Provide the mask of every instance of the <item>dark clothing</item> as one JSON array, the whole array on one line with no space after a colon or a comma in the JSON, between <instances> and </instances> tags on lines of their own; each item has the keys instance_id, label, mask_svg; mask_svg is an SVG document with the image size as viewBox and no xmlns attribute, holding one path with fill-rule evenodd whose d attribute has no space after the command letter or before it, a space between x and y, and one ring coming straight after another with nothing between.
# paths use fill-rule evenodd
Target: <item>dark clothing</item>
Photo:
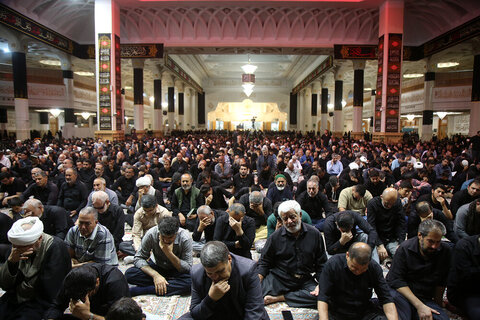
<instances>
[{"instance_id":1,"label":"dark clothing","mask_svg":"<svg viewBox=\"0 0 480 320\"><path fill-rule=\"evenodd\" d=\"M19 178L14 178L12 183L8 185L2 184L1 183L0 192L1 194L7 193L7 196L17 195L15 194L25 192L26 188L25 183Z\"/></svg>"},{"instance_id":2,"label":"dark clothing","mask_svg":"<svg viewBox=\"0 0 480 320\"><path fill-rule=\"evenodd\" d=\"M109 230L113 237L114 238L115 246L118 250L119 245L122 241L124 235L125 221L125 215L123 211L122 207L118 206L119 205L110 204L107 210L103 213L98 213L98 221Z\"/></svg>"},{"instance_id":3,"label":"dark clothing","mask_svg":"<svg viewBox=\"0 0 480 320\"><path fill-rule=\"evenodd\" d=\"M136 183L135 177L129 178L131 179L126 179L125 176L121 176L113 183L110 189L114 191L119 191L121 195L124 199L123 202L119 199L122 204L126 201L129 196L134 192L135 186L135 181Z\"/></svg>"},{"instance_id":4,"label":"dark clothing","mask_svg":"<svg viewBox=\"0 0 480 320\"><path fill-rule=\"evenodd\" d=\"M64 208L56 206L49 206L44 206L44 211L40 219L43 223L44 227L44 232L51 235L56 236L63 240L64 240L69 228L73 226L73 222L70 217L68 212Z\"/></svg>"},{"instance_id":5,"label":"dark clothing","mask_svg":"<svg viewBox=\"0 0 480 320\"><path fill-rule=\"evenodd\" d=\"M367 190L372 194L372 197L376 197L381 195L384 190L385 190L387 186L384 182L380 181L376 184L372 183L369 178L368 180L364 185Z\"/></svg>"},{"instance_id":6,"label":"dark clothing","mask_svg":"<svg viewBox=\"0 0 480 320\"><path fill-rule=\"evenodd\" d=\"M258 273L265 277L267 274L272 273L278 278L287 282L294 286L307 281L312 278L312 273L316 273L315 278L319 279L324 264L327 260L321 233L315 227L302 223L300 234L295 238L292 234L288 232L284 226L274 232L268 239L263 249L261 257L258 263Z\"/></svg>"},{"instance_id":7,"label":"dark clothing","mask_svg":"<svg viewBox=\"0 0 480 320\"><path fill-rule=\"evenodd\" d=\"M458 210L462 205L469 203L478 198L480 197L478 196L472 196L469 194L467 189L466 189L456 192L453 196L450 205L452 215L455 217Z\"/></svg>"},{"instance_id":8,"label":"dark clothing","mask_svg":"<svg viewBox=\"0 0 480 320\"><path fill-rule=\"evenodd\" d=\"M56 185L49 180L45 186L46 187L40 187L35 183L28 187L23 193L21 197L24 202L31 196L32 196L36 199L40 200L44 205L56 205L57 203L58 189Z\"/></svg>"},{"instance_id":9,"label":"dark clothing","mask_svg":"<svg viewBox=\"0 0 480 320\"><path fill-rule=\"evenodd\" d=\"M212 187L212 192L213 196L212 200L209 205L211 209L215 209L226 210L228 207L226 200L225 202L225 197L229 199L230 198L232 197L232 194L222 187Z\"/></svg>"},{"instance_id":10,"label":"dark clothing","mask_svg":"<svg viewBox=\"0 0 480 320\"><path fill-rule=\"evenodd\" d=\"M404 240L406 235L406 223L403 208L399 198L390 209L385 209L382 204L382 200L380 196L377 196L369 201L367 205L367 221L376 231L378 235L377 245L385 244L389 242L397 241L400 245Z\"/></svg>"},{"instance_id":11,"label":"dark clothing","mask_svg":"<svg viewBox=\"0 0 480 320\"><path fill-rule=\"evenodd\" d=\"M448 244L441 242L439 249L426 260L422 254L421 255L418 236L402 242L397 250L393 258L392 266L386 278L389 285L396 290L400 288L408 286L418 299L432 300L435 296L435 289L446 285L450 264L451 254L451 250Z\"/></svg>"},{"instance_id":12,"label":"dark clothing","mask_svg":"<svg viewBox=\"0 0 480 320\"><path fill-rule=\"evenodd\" d=\"M53 302L61 287L64 278L71 268L71 261L66 244L59 238L53 237L53 241L45 252L35 284L30 283L33 287L32 298L22 303L18 303L16 296L16 290L21 287L23 282L29 280L25 280L23 275L18 268L19 264L12 264L7 262L10 274L16 275L12 283L0 283L0 287L6 291L0 300L0 319L5 320L15 320L20 319L31 320L42 319L43 314ZM36 313L31 313L30 309L36 311Z\"/></svg>"},{"instance_id":13,"label":"dark clothing","mask_svg":"<svg viewBox=\"0 0 480 320\"><path fill-rule=\"evenodd\" d=\"M243 217L242 224L243 236L237 236L234 230L230 227L229 222L229 217L231 217L227 214L218 218L215 223L214 240L222 241L228 248L230 252L251 259L251 254L250 249L252 245L255 238L255 222L253 218L246 216ZM239 240L240 248L235 248L235 242Z\"/></svg>"},{"instance_id":14,"label":"dark clothing","mask_svg":"<svg viewBox=\"0 0 480 320\"><path fill-rule=\"evenodd\" d=\"M263 208L264 215L261 215L256 212L252 209L250 207L249 194L245 194L239 199L239 203L243 204L246 210L246 215L254 219L255 221L255 227L257 228L263 225L267 225L267 220L269 216L273 213L273 207L271 202L268 198L264 197L263 200L262 208Z\"/></svg>"},{"instance_id":15,"label":"dark clothing","mask_svg":"<svg viewBox=\"0 0 480 320\"><path fill-rule=\"evenodd\" d=\"M241 189L245 187L251 187L254 183L254 178L252 174L247 174L245 178L240 177L240 173L238 173L233 176L233 184L235 192L237 192Z\"/></svg>"},{"instance_id":16,"label":"dark clothing","mask_svg":"<svg viewBox=\"0 0 480 320\"><path fill-rule=\"evenodd\" d=\"M192 195L195 187L194 188L193 184L190 190L186 195L184 190L178 187L173 193L171 204L171 208L174 217L178 217L178 214L181 213L185 216L186 222L184 227L190 231L193 231L195 220L189 219L188 215L191 211L191 214L195 214L198 208L205 203L203 195L198 191L198 194L195 199L192 199ZM177 196L178 192L179 189L180 198ZM194 205L192 208L192 202Z\"/></svg>"},{"instance_id":17,"label":"dark clothing","mask_svg":"<svg viewBox=\"0 0 480 320\"><path fill-rule=\"evenodd\" d=\"M204 229L203 232L205 236L205 241L208 242L213 240L214 236L215 226L217 222L219 217L225 215L229 215L225 212L220 210L213 210L213 211L215 218L215 222ZM200 222L198 217L197 215L195 226L193 231L192 238L195 241L199 241L201 240L202 232L198 231L199 224Z\"/></svg>"},{"instance_id":18,"label":"dark clothing","mask_svg":"<svg viewBox=\"0 0 480 320\"><path fill-rule=\"evenodd\" d=\"M178 172L183 174L184 173L188 171L188 163L182 160L183 161L178 161L177 159L171 166L171 170L173 170L173 172Z\"/></svg>"},{"instance_id":19,"label":"dark clothing","mask_svg":"<svg viewBox=\"0 0 480 320\"><path fill-rule=\"evenodd\" d=\"M357 227L361 230L368 235L368 243L373 250L376 246L377 238L377 233L373 227L366 221L363 218L358 212L354 211L350 211L354 218L354 224L351 230L353 237L350 241L346 243L342 246L340 242L341 235L341 231L337 227L336 222L338 219L339 215L344 212L339 212L334 214L330 216L325 220L324 227L324 234L326 245L327 250L330 255L341 253L345 253L349 249L350 245L354 243L356 239L355 238L357 234Z\"/></svg>"},{"instance_id":20,"label":"dark clothing","mask_svg":"<svg viewBox=\"0 0 480 320\"><path fill-rule=\"evenodd\" d=\"M287 186L281 191L275 186L271 187L273 188L269 188L266 197L270 199L273 205L277 202L282 202L287 200L291 200L293 199L293 195L289 187Z\"/></svg>"},{"instance_id":21,"label":"dark clothing","mask_svg":"<svg viewBox=\"0 0 480 320\"><path fill-rule=\"evenodd\" d=\"M87 188L83 182L76 180L73 186L66 182L61 186L58 196L57 206L63 207L68 211L74 211L74 209L77 213L86 206L89 192L88 192Z\"/></svg>"},{"instance_id":22,"label":"dark clothing","mask_svg":"<svg viewBox=\"0 0 480 320\"><path fill-rule=\"evenodd\" d=\"M83 182L85 185L88 191L92 190L93 188L93 182L95 178L96 178L94 169L92 168L88 169L83 169L79 170L78 175L79 180Z\"/></svg>"},{"instance_id":23,"label":"dark clothing","mask_svg":"<svg viewBox=\"0 0 480 320\"><path fill-rule=\"evenodd\" d=\"M335 318L349 320L360 319L370 312L375 308L372 304L371 300L372 296L372 290L374 289L381 305L394 302L390 293L390 289L385 280L381 266L376 261L370 260L367 271L359 275L353 274L348 267L345 254L337 254L328 260L324 267L320 277L319 288L318 301L323 301L329 305L329 311Z\"/></svg>"},{"instance_id":24,"label":"dark clothing","mask_svg":"<svg viewBox=\"0 0 480 320\"><path fill-rule=\"evenodd\" d=\"M327 183L325 186L325 194L327 197L329 201L338 201L339 197L341 191L346 188L348 184L347 183L345 180L341 179L339 181L340 187L335 190L333 188L330 183Z\"/></svg>"},{"instance_id":25,"label":"dark clothing","mask_svg":"<svg viewBox=\"0 0 480 320\"><path fill-rule=\"evenodd\" d=\"M310 215L311 219L322 219L327 217L331 215L332 213L328 199L324 194L319 191L314 197L310 197L307 191L303 191L300 195L297 200L303 210L304 210Z\"/></svg>"},{"instance_id":26,"label":"dark clothing","mask_svg":"<svg viewBox=\"0 0 480 320\"><path fill-rule=\"evenodd\" d=\"M452 242L455 243L459 240L453 229L453 221L447 219L443 213L439 210L433 208L433 219L442 222L446 228L447 232L445 236ZM421 222L421 220L416 211L413 211L411 215L409 216L408 221L408 234L407 238L409 239L414 237L418 235L418 228Z\"/></svg>"},{"instance_id":27,"label":"dark clothing","mask_svg":"<svg viewBox=\"0 0 480 320\"><path fill-rule=\"evenodd\" d=\"M104 264L96 263L88 264L95 269L100 282L98 291L94 295L89 298L90 302L90 311L96 315L105 316L112 304L122 297L129 297L130 295L127 281L121 271L116 267ZM61 318L70 301L70 297L65 296L65 288L62 288L59 293L54 302L44 316L45 319L57 319Z\"/></svg>"},{"instance_id":28,"label":"dark clothing","mask_svg":"<svg viewBox=\"0 0 480 320\"><path fill-rule=\"evenodd\" d=\"M433 208L443 211L443 209L442 205L438 202L435 203L432 199L432 196L434 196L430 193L422 195L417 199L417 203L423 201L425 201L431 204ZM450 206L446 200L445 203L448 209L450 209Z\"/></svg>"},{"instance_id":29,"label":"dark clothing","mask_svg":"<svg viewBox=\"0 0 480 320\"><path fill-rule=\"evenodd\" d=\"M480 298L480 289L479 285L480 281L480 253L479 234L461 239L456 245L453 252L451 267L447 284L447 294L449 302L465 311L466 308L465 301L469 298L475 297ZM472 319L479 319L477 318L469 317Z\"/></svg>"},{"instance_id":30,"label":"dark clothing","mask_svg":"<svg viewBox=\"0 0 480 320\"><path fill-rule=\"evenodd\" d=\"M209 297L208 293L212 283L211 279L207 276L202 265L198 264L193 267L191 272L192 284L192 293L190 309L190 313L179 319L199 319L218 320L222 319L237 320L264 320L269 319L268 315L265 310L262 297L261 285L256 270L256 265L254 261L245 258L231 253L232 261L232 268L229 280L230 289L219 301L214 301Z\"/></svg>"}]
</instances>

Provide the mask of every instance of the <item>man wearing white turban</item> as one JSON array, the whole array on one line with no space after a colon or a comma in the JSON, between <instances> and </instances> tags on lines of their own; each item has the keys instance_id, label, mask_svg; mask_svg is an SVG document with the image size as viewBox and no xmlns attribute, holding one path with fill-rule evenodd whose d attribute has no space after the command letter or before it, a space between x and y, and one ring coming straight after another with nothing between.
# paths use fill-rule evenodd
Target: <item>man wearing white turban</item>
<instances>
[{"instance_id":1,"label":"man wearing white turban","mask_svg":"<svg viewBox=\"0 0 480 320\"><path fill-rule=\"evenodd\" d=\"M67 247L61 239L43 233L43 224L38 217L29 217L16 221L8 232L7 236L12 245L12 249L6 263L0 265L0 285L6 292L0 299L0 320L31 320L42 319L43 314L53 301L62 285L64 277L71 270L71 263Z\"/></svg>"}]
</instances>

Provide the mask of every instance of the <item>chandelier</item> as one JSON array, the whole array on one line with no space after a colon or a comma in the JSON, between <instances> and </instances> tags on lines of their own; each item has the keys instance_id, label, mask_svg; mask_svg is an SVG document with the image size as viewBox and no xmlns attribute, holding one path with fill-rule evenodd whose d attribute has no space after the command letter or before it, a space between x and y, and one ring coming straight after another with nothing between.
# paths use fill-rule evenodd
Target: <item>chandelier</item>
<instances>
[{"instance_id":1,"label":"chandelier","mask_svg":"<svg viewBox=\"0 0 480 320\"><path fill-rule=\"evenodd\" d=\"M244 65L241 67L244 73L242 75L242 85L243 91L246 95L248 98L252 94L254 86L255 81L255 77L254 72L256 71L257 67L257 66L251 64L250 59L250 57L248 57L248 64Z\"/></svg>"}]
</instances>

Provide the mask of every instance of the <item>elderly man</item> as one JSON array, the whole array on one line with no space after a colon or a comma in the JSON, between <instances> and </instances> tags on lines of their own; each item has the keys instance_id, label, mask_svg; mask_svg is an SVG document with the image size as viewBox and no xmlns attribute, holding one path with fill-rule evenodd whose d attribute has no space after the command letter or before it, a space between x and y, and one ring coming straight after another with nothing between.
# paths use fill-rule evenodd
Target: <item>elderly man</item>
<instances>
[{"instance_id":1,"label":"elderly man","mask_svg":"<svg viewBox=\"0 0 480 320\"><path fill-rule=\"evenodd\" d=\"M68 245L73 267L77 267L84 264L92 262L104 263L111 265L118 265L118 260L115 247L114 239L109 230L98 222L98 214L97 210L91 207L86 207L80 211L77 224L68 231L65 241Z\"/></svg>"},{"instance_id":2,"label":"elderly man","mask_svg":"<svg viewBox=\"0 0 480 320\"><path fill-rule=\"evenodd\" d=\"M320 278L319 287L318 302L319 320L355 320L359 319L366 320L397 320L398 317L394 303L387 284L384 278L382 269L379 264L371 259L371 247L367 244L362 242L358 242L351 245L346 254L338 254L331 258L325 265ZM379 301L383 308L383 312L380 311L372 301L372 289L374 289Z\"/></svg>"},{"instance_id":3,"label":"elderly man","mask_svg":"<svg viewBox=\"0 0 480 320\"><path fill-rule=\"evenodd\" d=\"M367 215L366 214L367 203L373 198L370 192L362 185L354 185L354 186L343 189L340 194L338 202L338 210L340 211L351 210L359 212L363 216Z\"/></svg>"},{"instance_id":4,"label":"elderly man","mask_svg":"<svg viewBox=\"0 0 480 320\"><path fill-rule=\"evenodd\" d=\"M65 308L70 307L69 311L75 319L102 319L107 313L111 305L116 301L123 297L129 297L130 295L127 281L121 271L116 267L104 264L92 263L72 270L66 276L61 289L54 302L45 314L44 319L62 320L69 317L64 315Z\"/></svg>"},{"instance_id":5,"label":"elderly man","mask_svg":"<svg viewBox=\"0 0 480 320\"><path fill-rule=\"evenodd\" d=\"M442 308L443 302L443 295L446 284L450 266L451 256L450 246L440 240L446 233L444 225L439 221L427 219L420 224L417 237L406 240L399 247L393 259L393 264L386 278L387 282L392 289L392 293L400 320L420 319L449 320L448 316Z\"/></svg>"},{"instance_id":6,"label":"elderly man","mask_svg":"<svg viewBox=\"0 0 480 320\"><path fill-rule=\"evenodd\" d=\"M316 179L309 179L307 183L307 190L301 193L297 200L303 210L307 212L312 220L313 225L323 232L323 227L325 218L332 214L332 211L327 197L323 193L319 191L319 185Z\"/></svg>"},{"instance_id":7,"label":"elderly man","mask_svg":"<svg viewBox=\"0 0 480 320\"><path fill-rule=\"evenodd\" d=\"M110 203L108 195L103 191L96 191L92 196L92 207L97 210L98 214L98 220L100 224L108 229L114 238L115 246L118 249L124 235L125 221L125 215L122 208L120 206Z\"/></svg>"},{"instance_id":8,"label":"elderly man","mask_svg":"<svg viewBox=\"0 0 480 320\"><path fill-rule=\"evenodd\" d=\"M34 175L35 182L31 185L23 192L21 197L23 201L27 200L28 198L32 196L37 199L38 199L45 205L57 205L58 190L57 186L52 182L48 180L48 176L43 170Z\"/></svg>"},{"instance_id":9,"label":"elderly man","mask_svg":"<svg viewBox=\"0 0 480 320\"><path fill-rule=\"evenodd\" d=\"M154 196L150 195L143 195L141 202L141 208L135 212L132 233L132 241L127 241L120 243L119 250L128 255L133 256L140 247L142 238L147 232L151 228L158 225L159 221L165 217L172 216L172 213L164 207L158 205ZM123 262L133 262L133 260L125 258Z\"/></svg>"},{"instance_id":10,"label":"elderly man","mask_svg":"<svg viewBox=\"0 0 480 320\"><path fill-rule=\"evenodd\" d=\"M284 174L277 174L275 177L275 186L268 189L266 197L270 200L273 205L277 202L282 202L287 200L291 200L293 199L293 195L291 189L287 185L287 180Z\"/></svg>"},{"instance_id":11,"label":"elderly man","mask_svg":"<svg viewBox=\"0 0 480 320\"><path fill-rule=\"evenodd\" d=\"M178 217L181 227L188 229L189 231L193 231L195 226L196 212L199 207L204 204L204 199L199 189L192 185L194 181L190 173L186 173L181 176L181 187L176 189L173 194L171 207L173 212L173 217Z\"/></svg>"},{"instance_id":12,"label":"elderly man","mask_svg":"<svg viewBox=\"0 0 480 320\"><path fill-rule=\"evenodd\" d=\"M192 269L192 300L190 306L190 312L181 317L180 320L199 319L260 320L269 319L262 300L261 285L257 275L255 262L249 259L229 253L228 248L222 242L214 241L206 244L202 250L200 256L201 265L195 265Z\"/></svg>"},{"instance_id":13,"label":"elderly man","mask_svg":"<svg viewBox=\"0 0 480 320\"><path fill-rule=\"evenodd\" d=\"M149 174L146 175L137 179L136 183L137 191L138 189L137 196L137 201L135 205L135 211L139 209L141 205L140 206L140 202L143 196L147 194L151 195L155 195L157 203L163 206L165 206L163 198L163 191L155 189L153 186L153 177Z\"/></svg>"},{"instance_id":14,"label":"elderly man","mask_svg":"<svg viewBox=\"0 0 480 320\"><path fill-rule=\"evenodd\" d=\"M214 234L214 240L221 241L226 244L230 252L247 258L251 258L251 254L250 249L253 243L255 236L255 223L254 219L245 215L246 214L245 207L239 203L234 203L227 209L228 215L224 215L218 218L216 222Z\"/></svg>"},{"instance_id":15,"label":"elderly man","mask_svg":"<svg viewBox=\"0 0 480 320\"><path fill-rule=\"evenodd\" d=\"M449 302L464 312L469 319L480 319L480 285L480 270L479 266L480 258L480 236L478 234L461 239L456 245L453 252L452 265L447 284L447 295Z\"/></svg>"},{"instance_id":16,"label":"elderly man","mask_svg":"<svg viewBox=\"0 0 480 320\"><path fill-rule=\"evenodd\" d=\"M112 190L108 188L106 188L106 183L104 178L96 178L93 183L93 189L91 193L90 193L88 197L87 206L92 206L92 196L94 192L98 191L102 191L106 192L109 198L110 203L114 204L115 205L119 205L118 197L116 193Z\"/></svg>"},{"instance_id":17,"label":"elderly man","mask_svg":"<svg viewBox=\"0 0 480 320\"><path fill-rule=\"evenodd\" d=\"M12 249L7 261L0 265L0 287L6 291L0 299L0 320L40 320L48 307L53 301L62 285L63 279L71 268L68 251L63 241L58 238L43 233L43 223L36 217L29 217L16 221L8 232L8 238L12 245Z\"/></svg>"},{"instance_id":18,"label":"elderly man","mask_svg":"<svg viewBox=\"0 0 480 320\"><path fill-rule=\"evenodd\" d=\"M399 245L405 240L406 232L406 223L403 208L396 189L392 188L388 188L383 191L382 196L378 196L369 201L367 209L368 214L367 217L368 222L376 231L378 235L377 243L376 243L380 261L385 260L389 254L393 257Z\"/></svg>"},{"instance_id":19,"label":"elderly man","mask_svg":"<svg viewBox=\"0 0 480 320\"><path fill-rule=\"evenodd\" d=\"M271 215L273 211L273 207L271 202L268 198L264 197L260 191L254 191L249 194L242 195L238 201L245 207L246 211L246 215L254 219L255 221L255 226L256 230L254 243L258 240L266 239L268 234L267 227L267 218Z\"/></svg>"},{"instance_id":20,"label":"elderly man","mask_svg":"<svg viewBox=\"0 0 480 320\"><path fill-rule=\"evenodd\" d=\"M69 228L73 226L73 222L65 209L61 207L55 206L44 206L40 200L32 198L27 200L23 205L24 215L25 217L30 216L38 217L42 221L44 228L44 232L50 235L58 237L63 240L68 232Z\"/></svg>"},{"instance_id":21,"label":"elderly man","mask_svg":"<svg viewBox=\"0 0 480 320\"><path fill-rule=\"evenodd\" d=\"M183 294L190 292L191 281L189 273L193 263L192 250L192 239L187 230L179 228L179 223L177 219L173 217L166 217L161 219L157 227L153 227L147 232L142 240L141 246L135 255L134 264L135 266L128 269L125 274L128 282L137 286L130 289L131 296L135 296L145 294L156 294L160 296L169 296ZM150 259L151 253L155 257L155 262Z\"/></svg>"},{"instance_id":22,"label":"elderly man","mask_svg":"<svg viewBox=\"0 0 480 320\"><path fill-rule=\"evenodd\" d=\"M327 260L322 235L315 227L302 223L301 218L301 208L297 201L291 200L282 203L277 210L283 222L283 226L275 231L267 240L258 264L258 271L262 286L264 303L269 304L284 301L291 307L300 307L317 308L318 283L314 280L319 278L324 264ZM315 272L315 277L311 275Z\"/></svg>"},{"instance_id":23,"label":"elderly man","mask_svg":"<svg viewBox=\"0 0 480 320\"><path fill-rule=\"evenodd\" d=\"M94 170L95 178L103 178L105 181L106 182L106 186L111 186L111 182L109 177L105 174L105 168L103 164L104 163L97 162L95 165ZM91 187L89 186L88 186L89 188Z\"/></svg>"},{"instance_id":24,"label":"elderly man","mask_svg":"<svg viewBox=\"0 0 480 320\"><path fill-rule=\"evenodd\" d=\"M287 166L287 168L283 171L289 175L292 181L292 182L295 186L298 185L298 181L301 175L301 170L296 168L295 168L293 160L289 160Z\"/></svg>"},{"instance_id":25,"label":"elderly man","mask_svg":"<svg viewBox=\"0 0 480 320\"><path fill-rule=\"evenodd\" d=\"M327 170L326 170L329 175L334 175L338 176L343 170L343 165L341 161L341 156L337 154L333 153L335 154L332 154L332 159L327 162L326 167Z\"/></svg>"},{"instance_id":26,"label":"elderly man","mask_svg":"<svg viewBox=\"0 0 480 320\"><path fill-rule=\"evenodd\" d=\"M76 170L72 168L65 170L65 176L66 182L61 185L59 193L57 202L57 206L63 207L69 212L71 217L75 220L78 218L77 215L80 210L86 206L88 194L87 188L84 183L77 179L78 174Z\"/></svg>"},{"instance_id":27,"label":"elderly man","mask_svg":"<svg viewBox=\"0 0 480 320\"><path fill-rule=\"evenodd\" d=\"M197 213L197 217L195 227L192 236L193 242L193 250L199 252L202 248L206 242L212 241L214 238L214 234L216 223L219 217L227 214L223 211L217 210L213 210L207 205L203 205L198 208ZM202 235L204 236L202 240Z\"/></svg>"}]
</instances>

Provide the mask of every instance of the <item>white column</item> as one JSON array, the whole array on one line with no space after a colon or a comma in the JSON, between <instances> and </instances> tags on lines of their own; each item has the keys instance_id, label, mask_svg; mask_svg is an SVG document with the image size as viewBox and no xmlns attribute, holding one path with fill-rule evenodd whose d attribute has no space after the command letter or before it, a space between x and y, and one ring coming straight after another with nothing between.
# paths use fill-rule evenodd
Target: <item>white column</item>
<instances>
[{"instance_id":1,"label":"white column","mask_svg":"<svg viewBox=\"0 0 480 320\"><path fill-rule=\"evenodd\" d=\"M303 132L305 131L305 122L304 118L305 112L305 90L301 90L298 95L299 100L298 105L298 131Z\"/></svg>"},{"instance_id":2,"label":"white column","mask_svg":"<svg viewBox=\"0 0 480 320\"><path fill-rule=\"evenodd\" d=\"M175 81L175 85L176 105L175 114L177 121L178 125L177 129L180 130L184 130L185 126L184 115L180 115L180 93L184 93L184 83L180 79L176 79ZM185 109L184 112L185 114Z\"/></svg>"},{"instance_id":3,"label":"white column","mask_svg":"<svg viewBox=\"0 0 480 320\"><path fill-rule=\"evenodd\" d=\"M304 114L305 120L304 127L304 131L308 131L312 130L312 119L311 110L312 100L311 102L312 93L311 86L307 86L305 89L305 107Z\"/></svg>"},{"instance_id":4,"label":"white column","mask_svg":"<svg viewBox=\"0 0 480 320\"><path fill-rule=\"evenodd\" d=\"M191 130L192 122L192 106L191 102L192 88L187 86L185 86L184 91L184 121L185 125L183 126L184 130Z\"/></svg>"}]
</instances>

